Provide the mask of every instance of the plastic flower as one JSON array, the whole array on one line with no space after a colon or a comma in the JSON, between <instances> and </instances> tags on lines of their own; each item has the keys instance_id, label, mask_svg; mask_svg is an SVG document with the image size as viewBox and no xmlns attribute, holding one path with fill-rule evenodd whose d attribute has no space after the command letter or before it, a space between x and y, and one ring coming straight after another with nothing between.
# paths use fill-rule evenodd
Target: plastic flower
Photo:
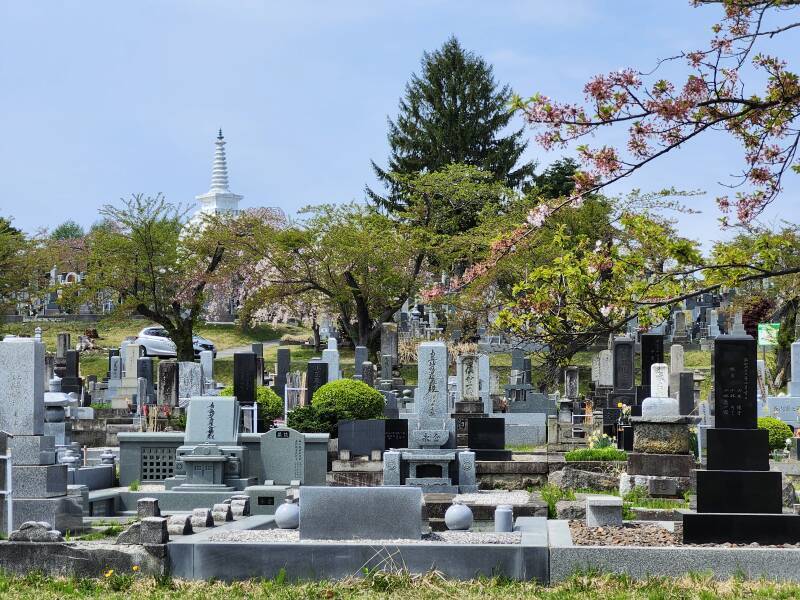
<instances>
[{"instance_id":1,"label":"plastic flower","mask_svg":"<svg viewBox=\"0 0 800 600\"><path fill-rule=\"evenodd\" d=\"M107 578L111 577L113 575L114 571L115 570L111 569L107 571L106 571L104 575Z\"/></svg>"},{"instance_id":2,"label":"plastic flower","mask_svg":"<svg viewBox=\"0 0 800 600\"><path fill-rule=\"evenodd\" d=\"M134 572L138 572L140 569L141 568L137 565L134 565L132 568L132 569Z\"/></svg>"}]
</instances>

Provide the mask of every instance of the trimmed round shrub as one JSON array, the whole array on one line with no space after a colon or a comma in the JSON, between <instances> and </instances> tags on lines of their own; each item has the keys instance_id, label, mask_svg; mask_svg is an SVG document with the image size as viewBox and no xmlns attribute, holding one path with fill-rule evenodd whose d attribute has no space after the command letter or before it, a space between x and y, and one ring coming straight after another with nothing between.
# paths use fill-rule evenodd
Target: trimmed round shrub
<instances>
[{"instance_id":1,"label":"trimmed round shrub","mask_svg":"<svg viewBox=\"0 0 800 600\"><path fill-rule=\"evenodd\" d=\"M256 388L256 400L258 404L258 412L259 418L267 422L271 422L277 419L283 418L284 402L271 388L264 386L260 386ZM220 391L220 396L234 396L233 386L227 386Z\"/></svg>"},{"instance_id":2,"label":"trimmed round shrub","mask_svg":"<svg viewBox=\"0 0 800 600\"><path fill-rule=\"evenodd\" d=\"M781 450L785 448L785 442L787 438L793 437L792 431L788 424L776 418L770 417L761 417L757 419L759 429L767 429L769 433L769 444L770 450Z\"/></svg>"},{"instance_id":3,"label":"trimmed round shrub","mask_svg":"<svg viewBox=\"0 0 800 600\"><path fill-rule=\"evenodd\" d=\"M339 379L321 386L313 395L312 404L320 414L325 413L330 413L335 417L336 421L352 419L369 419L382 418L385 402L382 394L362 381L347 379Z\"/></svg>"}]
</instances>

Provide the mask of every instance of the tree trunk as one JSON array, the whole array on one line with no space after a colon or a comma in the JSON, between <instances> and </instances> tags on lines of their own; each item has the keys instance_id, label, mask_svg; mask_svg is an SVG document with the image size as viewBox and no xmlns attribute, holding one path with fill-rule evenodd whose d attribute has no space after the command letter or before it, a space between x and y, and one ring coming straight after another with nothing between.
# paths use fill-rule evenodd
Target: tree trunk
<instances>
[{"instance_id":1,"label":"tree trunk","mask_svg":"<svg viewBox=\"0 0 800 600\"><path fill-rule=\"evenodd\" d=\"M191 320L185 319L181 319L178 324L173 335L173 340L176 345L177 357L179 361L193 361L195 357L193 342L193 324Z\"/></svg>"}]
</instances>

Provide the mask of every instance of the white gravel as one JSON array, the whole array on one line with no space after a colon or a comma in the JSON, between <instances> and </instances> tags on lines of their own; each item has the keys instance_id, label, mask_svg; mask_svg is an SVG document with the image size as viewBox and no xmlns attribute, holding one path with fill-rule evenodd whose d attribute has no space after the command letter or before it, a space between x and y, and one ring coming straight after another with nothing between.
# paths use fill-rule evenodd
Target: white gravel
<instances>
[{"instance_id":1,"label":"white gravel","mask_svg":"<svg viewBox=\"0 0 800 600\"><path fill-rule=\"evenodd\" d=\"M455 496L453 500L474 505L500 505L504 504L515 505L523 505L529 502L531 494L521 489L516 491L490 491L461 494Z\"/></svg>"},{"instance_id":2,"label":"white gravel","mask_svg":"<svg viewBox=\"0 0 800 600\"><path fill-rule=\"evenodd\" d=\"M259 543L344 544L386 545L403 544L435 543L450 544L521 544L521 533L489 533L462 531L454 531L436 532L425 535L420 539L369 539L347 540L300 540L298 530L269 529L271 530L257 530L222 532L215 533L206 538L210 541L236 543Z\"/></svg>"}]
</instances>

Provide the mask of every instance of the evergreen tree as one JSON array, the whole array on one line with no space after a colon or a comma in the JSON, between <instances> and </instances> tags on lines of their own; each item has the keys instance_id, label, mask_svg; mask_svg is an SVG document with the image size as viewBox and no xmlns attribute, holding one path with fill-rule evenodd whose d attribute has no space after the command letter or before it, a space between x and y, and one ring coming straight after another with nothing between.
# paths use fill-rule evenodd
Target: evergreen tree
<instances>
[{"instance_id":1,"label":"evergreen tree","mask_svg":"<svg viewBox=\"0 0 800 600\"><path fill-rule=\"evenodd\" d=\"M423 54L421 75L413 74L399 103L399 114L395 122L389 119L388 141L391 148L388 167L384 169L371 162L377 177L387 185L390 193L385 197L367 188L368 195L375 203L392 211L404 210L405 204L397 184L391 177L391 173L408 174L436 171L454 162L475 166L494 175L498 181L512 188L525 184L533 174L534 164L528 162L516 168L517 162L528 144L522 140L522 129L505 136L501 135L513 116L508 106L513 92L508 85L498 88L491 67L481 58L464 50L456 38L452 37L438 50Z\"/></svg>"},{"instance_id":2,"label":"evergreen tree","mask_svg":"<svg viewBox=\"0 0 800 600\"><path fill-rule=\"evenodd\" d=\"M79 224L72 220L68 220L63 223L54 229L50 236L51 239L56 240L61 240L81 238L85 235L83 228Z\"/></svg>"}]
</instances>

